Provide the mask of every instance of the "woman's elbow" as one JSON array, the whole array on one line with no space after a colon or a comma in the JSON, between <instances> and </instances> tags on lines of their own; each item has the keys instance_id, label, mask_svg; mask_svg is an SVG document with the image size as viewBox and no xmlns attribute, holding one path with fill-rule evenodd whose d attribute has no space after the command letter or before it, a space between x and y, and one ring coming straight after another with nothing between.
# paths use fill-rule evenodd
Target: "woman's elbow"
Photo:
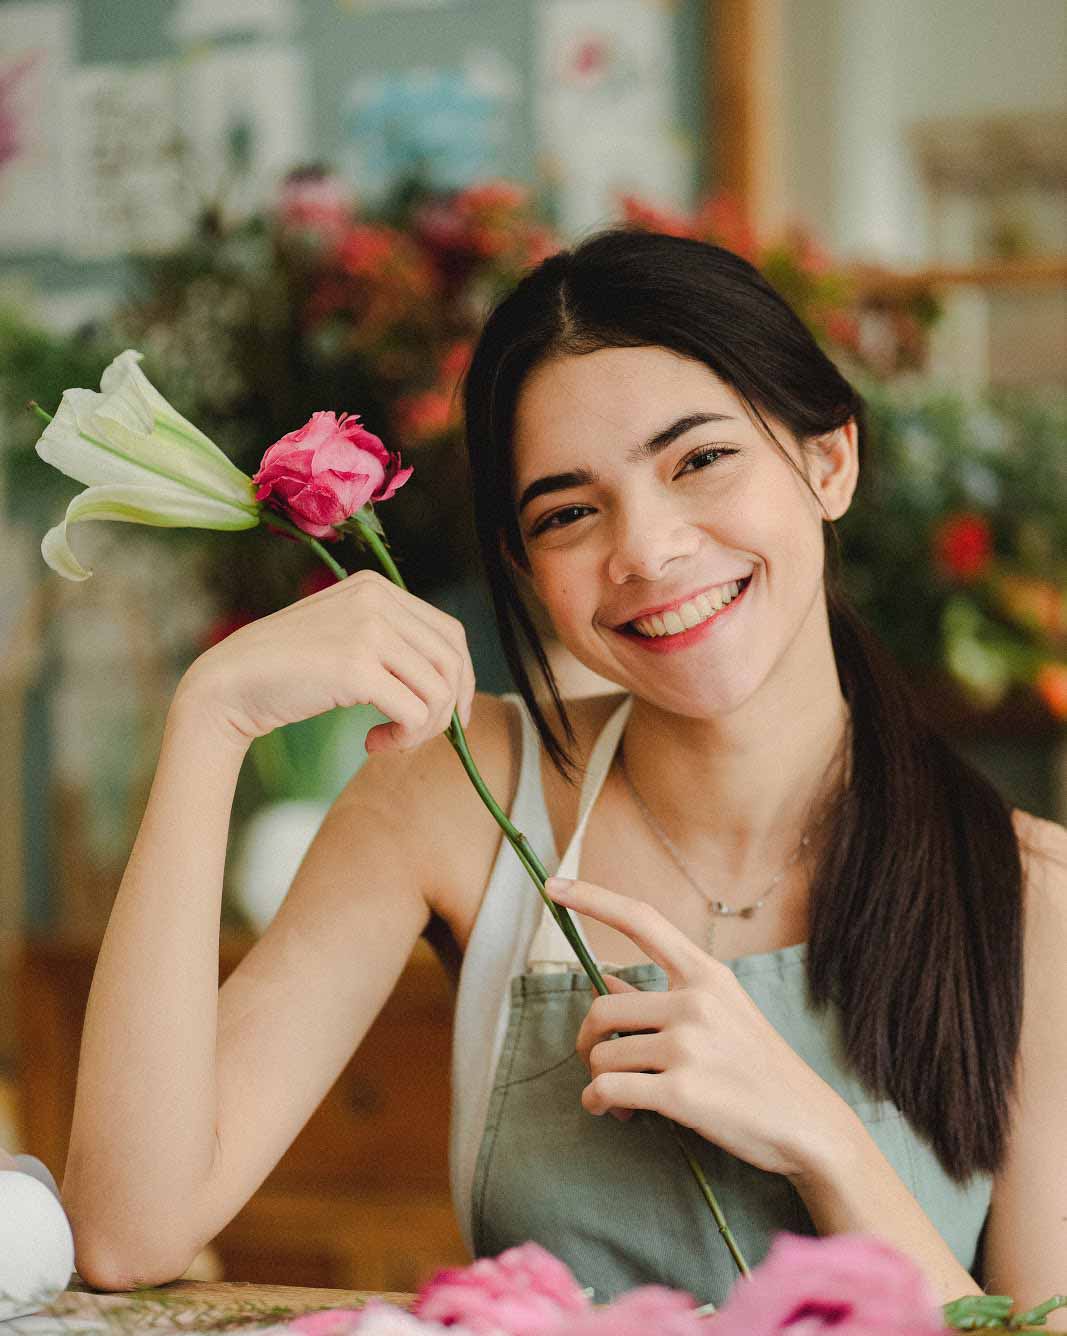
<instances>
[{"instance_id":1,"label":"woman's elbow","mask_svg":"<svg viewBox=\"0 0 1067 1336\"><path fill-rule=\"evenodd\" d=\"M84 1282L94 1289L106 1291L126 1291L165 1284L178 1279L188 1268L199 1250L160 1249L146 1245L144 1240L135 1241L107 1238L96 1231L80 1227L75 1223L75 1263L78 1274Z\"/></svg>"}]
</instances>

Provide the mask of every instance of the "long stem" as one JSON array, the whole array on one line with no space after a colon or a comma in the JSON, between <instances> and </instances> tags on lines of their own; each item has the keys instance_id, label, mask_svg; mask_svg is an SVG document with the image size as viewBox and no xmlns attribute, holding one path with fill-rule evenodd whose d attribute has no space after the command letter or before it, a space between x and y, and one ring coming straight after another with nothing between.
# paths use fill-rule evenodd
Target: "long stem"
<instances>
[{"instance_id":1,"label":"long stem","mask_svg":"<svg viewBox=\"0 0 1067 1336\"><path fill-rule=\"evenodd\" d=\"M586 947L568 911L554 902L545 890L548 873L524 834L517 829L489 791L471 755L463 728L457 713L453 711L451 724L445 733L478 794L500 827L576 955L598 994L605 995L608 990L601 971ZM750 1272L700 1163L685 1142L681 1129L671 1119L665 1119L712 1214L718 1229L741 1275L748 1276ZM372 527L361 520L357 514L354 518L360 533L389 579L403 590L407 587L386 545ZM348 575L318 541L275 514L265 515L266 520L308 544L341 580Z\"/></svg>"}]
</instances>

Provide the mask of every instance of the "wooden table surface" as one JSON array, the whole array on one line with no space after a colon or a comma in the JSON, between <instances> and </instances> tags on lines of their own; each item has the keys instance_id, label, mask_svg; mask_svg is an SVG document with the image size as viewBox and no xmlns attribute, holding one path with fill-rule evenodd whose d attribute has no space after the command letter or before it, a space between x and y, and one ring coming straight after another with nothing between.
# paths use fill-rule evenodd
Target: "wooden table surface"
<instances>
[{"instance_id":1,"label":"wooden table surface","mask_svg":"<svg viewBox=\"0 0 1067 1336\"><path fill-rule=\"evenodd\" d=\"M372 1297L406 1308L413 1295L233 1282L213 1283L182 1281L157 1288L119 1294L100 1294L75 1286L61 1294L53 1304L31 1317L11 1319L3 1324L4 1332L17 1336L72 1336L76 1333L120 1332L127 1336L145 1332L192 1332L201 1333L230 1332L240 1328L272 1326L308 1312L330 1308L362 1308Z\"/></svg>"}]
</instances>

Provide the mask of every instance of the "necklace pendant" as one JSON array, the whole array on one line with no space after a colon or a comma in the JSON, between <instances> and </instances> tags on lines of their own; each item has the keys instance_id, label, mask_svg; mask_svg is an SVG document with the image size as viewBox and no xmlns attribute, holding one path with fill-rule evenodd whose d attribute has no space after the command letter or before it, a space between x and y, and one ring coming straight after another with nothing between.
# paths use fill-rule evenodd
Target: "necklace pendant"
<instances>
[{"instance_id":1,"label":"necklace pendant","mask_svg":"<svg viewBox=\"0 0 1067 1336\"><path fill-rule=\"evenodd\" d=\"M743 908L738 911L741 917L747 919L752 918L757 907L756 905L751 905Z\"/></svg>"}]
</instances>

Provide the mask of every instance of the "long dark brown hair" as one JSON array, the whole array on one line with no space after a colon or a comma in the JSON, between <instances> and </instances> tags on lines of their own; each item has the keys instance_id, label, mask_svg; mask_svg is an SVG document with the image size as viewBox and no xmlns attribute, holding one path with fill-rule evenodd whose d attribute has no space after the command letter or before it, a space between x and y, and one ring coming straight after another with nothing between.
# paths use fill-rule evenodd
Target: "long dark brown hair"
<instances>
[{"instance_id":1,"label":"long dark brown hair","mask_svg":"<svg viewBox=\"0 0 1067 1336\"><path fill-rule=\"evenodd\" d=\"M849 778L830 808L812 885L807 973L810 1001L839 1008L846 1059L874 1096L891 1099L932 1145L947 1173L959 1182L999 1166L1005 1154L1022 1011L1022 866L1010 809L991 784L947 744L919 709L899 669L846 601L827 561L826 594L834 655L851 716ZM476 524L501 641L513 676L556 768L571 781L577 766L545 716L531 682L520 636L544 681L569 746L576 739L538 633L506 553L520 569L529 569L513 500L512 441L517 398L529 373L548 358L620 347L658 346L703 363L738 394L770 435L767 416L783 424L800 443L856 420L863 453L865 414L862 400L788 305L750 264L726 250L688 239L622 229L602 233L543 262L495 307L482 330L465 380L464 401Z\"/></svg>"}]
</instances>

